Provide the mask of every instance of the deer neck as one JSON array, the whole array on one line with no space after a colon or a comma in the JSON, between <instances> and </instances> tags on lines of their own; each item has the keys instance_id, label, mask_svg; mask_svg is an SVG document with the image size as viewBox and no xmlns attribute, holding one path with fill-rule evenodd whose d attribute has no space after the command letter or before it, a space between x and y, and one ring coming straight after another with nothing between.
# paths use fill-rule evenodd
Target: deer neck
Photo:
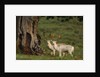
<instances>
[{"instance_id":1,"label":"deer neck","mask_svg":"<svg viewBox=\"0 0 100 77\"><path fill-rule=\"evenodd\" d=\"M58 47L56 42L55 44L54 42L54 46L57 47Z\"/></svg>"},{"instance_id":2,"label":"deer neck","mask_svg":"<svg viewBox=\"0 0 100 77\"><path fill-rule=\"evenodd\" d=\"M48 41L48 45L51 45L50 41L49 43Z\"/></svg>"}]
</instances>

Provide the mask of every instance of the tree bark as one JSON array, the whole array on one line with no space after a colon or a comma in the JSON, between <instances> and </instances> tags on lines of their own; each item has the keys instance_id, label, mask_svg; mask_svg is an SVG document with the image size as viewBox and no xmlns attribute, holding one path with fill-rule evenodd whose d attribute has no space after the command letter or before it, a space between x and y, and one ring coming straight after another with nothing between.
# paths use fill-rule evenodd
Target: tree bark
<instances>
[{"instance_id":1,"label":"tree bark","mask_svg":"<svg viewBox=\"0 0 100 77\"><path fill-rule=\"evenodd\" d=\"M33 16L17 16L16 19L16 26L17 32L16 30L17 36L17 49L19 49L23 52L21 53L28 54L34 54L38 55L43 53L42 49L40 47L40 42L41 38L38 33L38 25L39 17L37 16L31 17Z\"/></svg>"}]
</instances>

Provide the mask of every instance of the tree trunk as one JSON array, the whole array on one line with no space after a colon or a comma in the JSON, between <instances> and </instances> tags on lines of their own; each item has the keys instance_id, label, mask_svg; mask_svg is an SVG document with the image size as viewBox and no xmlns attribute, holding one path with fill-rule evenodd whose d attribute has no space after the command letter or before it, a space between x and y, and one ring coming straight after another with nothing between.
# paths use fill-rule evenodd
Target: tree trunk
<instances>
[{"instance_id":1,"label":"tree trunk","mask_svg":"<svg viewBox=\"0 0 100 77\"><path fill-rule=\"evenodd\" d=\"M43 52L41 48L40 47L40 42L41 38L38 33L38 25L39 17L37 16L31 17L33 16L17 16L16 19L16 27L17 31L16 29L17 37L17 49L19 49L23 52L21 53L28 54L38 54L36 55L41 54L43 53Z\"/></svg>"}]
</instances>

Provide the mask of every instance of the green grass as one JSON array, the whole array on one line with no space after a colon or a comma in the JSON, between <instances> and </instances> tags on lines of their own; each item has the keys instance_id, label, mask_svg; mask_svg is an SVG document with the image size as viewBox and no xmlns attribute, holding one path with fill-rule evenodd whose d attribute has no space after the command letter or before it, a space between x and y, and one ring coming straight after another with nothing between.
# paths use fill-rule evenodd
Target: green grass
<instances>
[{"instance_id":1,"label":"green grass","mask_svg":"<svg viewBox=\"0 0 100 77\"><path fill-rule=\"evenodd\" d=\"M81 60L83 59L79 56L77 56L71 57L68 53L68 55L60 58L58 55L54 56L49 55L51 54L46 54L41 56L31 55L17 54L16 57L17 60Z\"/></svg>"},{"instance_id":2,"label":"green grass","mask_svg":"<svg viewBox=\"0 0 100 77\"><path fill-rule=\"evenodd\" d=\"M44 50L45 54L41 56L30 55L29 57L29 55L17 54L16 57L17 60L82 60L83 58L83 25L81 21L81 23L79 22L76 23L76 21L72 20L68 22L69 21L63 22L59 22L56 20L46 20L45 18L41 18L39 21L38 30L38 32L41 37L41 45L40 45L43 50ZM47 47L47 43L46 40L55 40L59 43L63 43L73 45L75 48L75 50L73 54L74 55L73 59L69 54L67 56L60 58L58 57L58 53L56 53L56 56L51 56L50 54L51 50ZM50 35L50 34L54 34L54 36L52 39ZM58 38L59 34L61 37L62 38Z\"/></svg>"}]
</instances>

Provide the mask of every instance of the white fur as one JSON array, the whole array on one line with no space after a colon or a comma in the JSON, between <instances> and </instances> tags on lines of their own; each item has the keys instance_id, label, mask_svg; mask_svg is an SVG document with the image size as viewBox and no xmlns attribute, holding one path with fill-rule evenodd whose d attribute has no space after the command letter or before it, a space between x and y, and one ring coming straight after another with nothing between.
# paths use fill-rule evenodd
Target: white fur
<instances>
[{"instance_id":1,"label":"white fur","mask_svg":"<svg viewBox=\"0 0 100 77\"><path fill-rule=\"evenodd\" d=\"M65 54L65 52L68 51L68 52L73 58L73 54L72 54L74 50L74 47L70 45L62 44L57 44L56 41L52 41L54 45L54 47L59 53L60 58L62 56L62 52L64 56Z\"/></svg>"},{"instance_id":2,"label":"white fur","mask_svg":"<svg viewBox=\"0 0 100 77\"><path fill-rule=\"evenodd\" d=\"M47 40L48 45L49 49L51 49L52 50L51 55L53 54L55 57L55 50L54 46L50 43L50 40Z\"/></svg>"}]
</instances>

